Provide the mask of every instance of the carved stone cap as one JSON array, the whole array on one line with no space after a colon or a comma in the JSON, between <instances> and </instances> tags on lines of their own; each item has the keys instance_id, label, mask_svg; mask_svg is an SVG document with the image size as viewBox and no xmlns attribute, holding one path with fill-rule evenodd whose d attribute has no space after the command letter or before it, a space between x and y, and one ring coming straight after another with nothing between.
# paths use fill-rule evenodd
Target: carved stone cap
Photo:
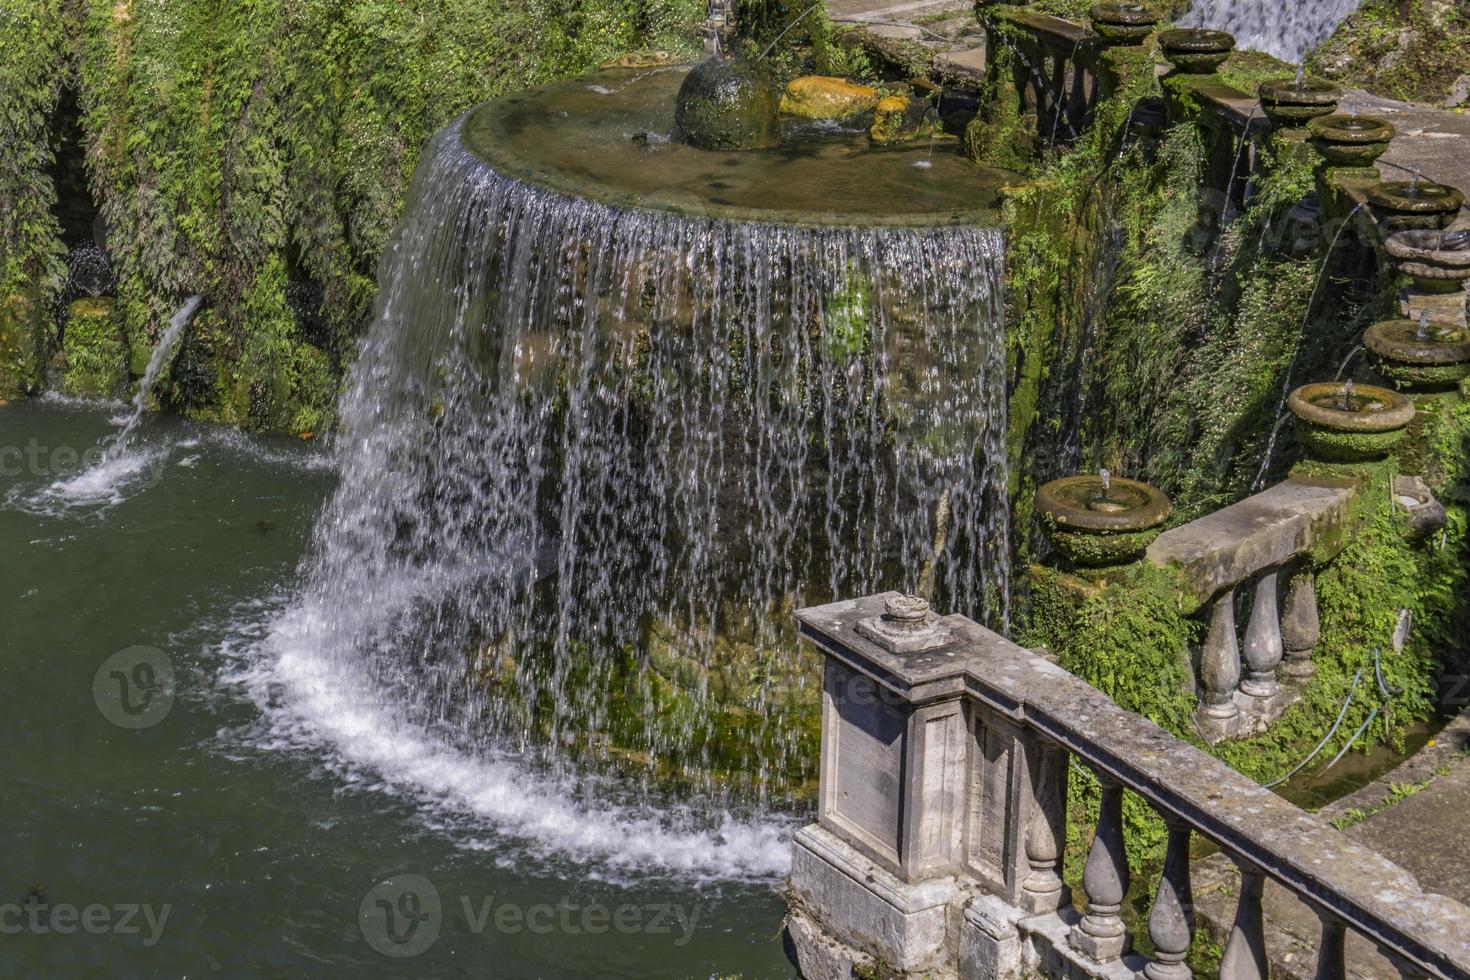
<instances>
[{"instance_id":1,"label":"carved stone cap","mask_svg":"<svg viewBox=\"0 0 1470 980\"><path fill-rule=\"evenodd\" d=\"M855 628L858 634L890 652L898 654L920 653L947 645L953 640L951 631L930 608L928 601L921 597L909 595L894 595L886 598L884 613L880 616L859 621Z\"/></svg>"},{"instance_id":2,"label":"carved stone cap","mask_svg":"<svg viewBox=\"0 0 1470 980\"><path fill-rule=\"evenodd\" d=\"M1396 211L1414 213L1450 213L1459 211L1466 201L1465 196L1459 189L1424 180L1416 181L1383 181L1373 185L1367 190L1366 195L1371 204Z\"/></svg>"}]
</instances>

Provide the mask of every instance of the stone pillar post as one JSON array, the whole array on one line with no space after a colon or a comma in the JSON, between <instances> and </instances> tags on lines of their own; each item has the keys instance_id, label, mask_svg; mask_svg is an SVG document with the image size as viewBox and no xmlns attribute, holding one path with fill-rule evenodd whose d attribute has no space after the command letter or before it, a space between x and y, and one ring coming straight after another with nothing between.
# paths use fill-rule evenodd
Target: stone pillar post
<instances>
[{"instance_id":1,"label":"stone pillar post","mask_svg":"<svg viewBox=\"0 0 1470 980\"><path fill-rule=\"evenodd\" d=\"M1202 648L1200 668L1202 693L1201 704L1196 714L1197 720L1207 740L1214 742L1235 735L1241 728L1240 710L1233 698L1242 674L1234 608L1235 592L1233 587L1222 591L1212 602L1208 631Z\"/></svg>"},{"instance_id":2,"label":"stone pillar post","mask_svg":"<svg viewBox=\"0 0 1470 980\"><path fill-rule=\"evenodd\" d=\"M1254 601L1246 631L1243 658L1248 669L1240 687L1247 708L1263 722L1273 720L1281 712L1284 695L1275 675L1284 653L1277 599L1278 571L1270 568L1257 579Z\"/></svg>"},{"instance_id":3,"label":"stone pillar post","mask_svg":"<svg viewBox=\"0 0 1470 980\"><path fill-rule=\"evenodd\" d=\"M1122 801L1124 788L1109 776L1099 773L1102 792L1097 828L1085 867L1083 883L1088 899L1088 912L1071 932L1069 939L1072 946L1098 962L1108 962L1121 958L1131 947L1130 937L1120 913L1131 880L1123 833Z\"/></svg>"},{"instance_id":4,"label":"stone pillar post","mask_svg":"<svg viewBox=\"0 0 1470 980\"><path fill-rule=\"evenodd\" d=\"M1289 585L1282 617L1282 631L1285 661L1281 673L1294 680L1305 681L1316 675L1316 668L1312 658L1320 635L1320 624L1315 587L1315 575L1308 567L1294 575Z\"/></svg>"}]
</instances>

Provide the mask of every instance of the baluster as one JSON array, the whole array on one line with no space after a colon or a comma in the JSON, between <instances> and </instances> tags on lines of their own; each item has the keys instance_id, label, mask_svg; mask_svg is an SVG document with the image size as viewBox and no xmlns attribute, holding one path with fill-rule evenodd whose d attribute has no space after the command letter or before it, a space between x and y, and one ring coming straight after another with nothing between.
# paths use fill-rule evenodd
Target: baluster
<instances>
[{"instance_id":1,"label":"baluster","mask_svg":"<svg viewBox=\"0 0 1470 980\"><path fill-rule=\"evenodd\" d=\"M1202 651L1200 668L1203 693L1198 718L1208 737L1217 739L1233 733L1240 713L1233 696L1240 679L1241 666L1234 611L1234 587L1219 594L1213 602L1210 624Z\"/></svg>"},{"instance_id":2,"label":"baluster","mask_svg":"<svg viewBox=\"0 0 1470 980\"><path fill-rule=\"evenodd\" d=\"M1193 973L1184 962L1188 955L1194 930L1194 916L1189 854L1191 831L1189 824L1173 814L1165 813L1164 818L1168 826L1168 842L1165 862L1157 893L1148 921L1149 934L1156 950L1154 959L1144 968L1148 980L1189 980Z\"/></svg>"},{"instance_id":3,"label":"baluster","mask_svg":"<svg viewBox=\"0 0 1470 980\"><path fill-rule=\"evenodd\" d=\"M1277 599L1278 570L1273 569L1258 577L1253 608L1247 625L1243 657L1248 670L1239 687L1242 693L1255 700L1257 712L1265 713L1281 696L1281 689L1276 677L1276 670L1283 657L1283 648Z\"/></svg>"},{"instance_id":4,"label":"baluster","mask_svg":"<svg viewBox=\"0 0 1470 980\"><path fill-rule=\"evenodd\" d=\"M1221 963L1220 974L1222 980L1266 980L1269 972L1265 947L1264 924L1262 900L1265 881L1264 871L1245 859L1232 856L1241 873L1241 891L1235 918Z\"/></svg>"},{"instance_id":5,"label":"baluster","mask_svg":"<svg viewBox=\"0 0 1470 980\"><path fill-rule=\"evenodd\" d=\"M1069 904L1061 872L1065 827L1067 756L1060 747L1050 743L1038 741L1033 810L1026 834L1025 849L1030 871L1023 884L1022 902L1027 911L1034 913L1053 911Z\"/></svg>"},{"instance_id":6,"label":"baluster","mask_svg":"<svg viewBox=\"0 0 1470 980\"><path fill-rule=\"evenodd\" d=\"M1122 803L1123 786L1108 776L1098 773L1102 791L1098 823L1084 871L1083 882L1088 901L1088 912L1070 934L1070 944L1096 961L1105 962L1120 958L1132 946L1125 925L1119 913L1130 883L1130 878L1123 832Z\"/></svg>"},{"instance_id":7,"label":"baluster","mask_svg":"<svg viewBox=\"0 0 1470 980\"><path fill-rule=\"evenodd\" d=\"M1344 921L1334 916L1319 912L1322 927L1322 931L1314 980L1345 980L1346 976L1345 955L1346 951L1346 926Z\"/></svg>"},{"instance_id":8,"label":"baluster","mask_svg":"<svg viewBox=\"0 0 1470 980\"><path fill-rule=\"evenodd\" d=\"M1316 669L1312 656L1320 635L1320 624L1315 587L1314 575L1309 569L1293 576L1288 589L1282 620L1285 662L1282 668L1284 675L1305 681L1315 675Z\"/></svg>"}]
</instances>

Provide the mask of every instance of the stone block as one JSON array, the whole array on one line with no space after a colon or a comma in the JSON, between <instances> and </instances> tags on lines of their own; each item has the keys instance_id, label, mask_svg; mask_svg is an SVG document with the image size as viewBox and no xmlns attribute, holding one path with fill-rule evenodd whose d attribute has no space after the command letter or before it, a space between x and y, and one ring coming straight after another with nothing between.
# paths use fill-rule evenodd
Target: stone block
<instances>
[{"instance_id":1,"label":"stone block","mask_svg":"<svg viewBox=\"0 0 1470 980\"><path fill-rule=\"evenodd\" d=\"M1025 916L1024 912L993 896L979 896L969 902L963 911L959 942L959 973L961 977L983 980L1011 980L1025 975L1023 950L1024 942L1018 924Z\"/></svg>"},{"instance_id":2,"label":"stone block","mask_svg":"<svg viewBox=\"0 0 1470 980\"><path fill-rule=\"evenodd\" d=\"M1342 536L1356 492L1349 481L1324 478L1292 478L1235 504L1161 534L1147 551L1147 558L1159 566L1176 566L1183 575L1188 592L1200 603L1266 568L1278 566L1317 547L1329 548Z\"/></svg>"},{"instance_id":3,"label":"stone block","mask_svg":"<svg viewBox=\"0 0 1470 980\"><path fill-rule=\"evenodd\" d=\"M811 824L794 835L790 886L799 909L811 910L826 937L876 959L903 973L938 968L952 961L954 951L949 941L948 918L951 903L962 895L954 877L907 884L825 829Z\"/></svg>"}]
</instances>

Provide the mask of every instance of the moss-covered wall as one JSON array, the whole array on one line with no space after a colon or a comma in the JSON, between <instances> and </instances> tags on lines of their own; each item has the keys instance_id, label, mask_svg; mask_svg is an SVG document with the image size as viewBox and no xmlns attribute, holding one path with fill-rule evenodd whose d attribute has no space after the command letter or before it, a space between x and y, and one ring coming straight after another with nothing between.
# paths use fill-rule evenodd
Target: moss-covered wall
<instances>
[{"instance_id":1,"label":"moss-covered wall","mask_svg":"<svg viewBox=\"0 0 1470 980\"><path fill-rule=\"evenodd\" d=\"M1017 561L1031 569L1016 607L1016 638L1054 650L1065 666L1115 699L1196 744L1192 655L1204 628L1171 571L1141 564L1101 579L1059 570L1030 512L1035 486L1046 479L1101 467L1155 484L1173 497L1175 525L1226 506L1304 464L1283 400L1290 387L1339 375L1368 378L1368 364L1354 354L1364 327L1393 313L1398 284L1380 270L1350 224L1305 224L1293 209L1319 184L1314 155L1297 134L1281 133L1259 144L1249 186L1235 161L1243 145L1209 110L1199 85L1231 85L1245 92L1284 68L1266 59L1236 56L1219 77L1154 79L1147 48L1116 51L1102 67L1117 79L1117 94L1098 106L1095 127L1075 146L1052 147L1027 131L1013 101L988 101L972 132L971 149L989 162L1010 163L1021 146L1029 179L1007 191L1012 464ZM1329 751L1335 753L1378 707L1358 745L1396 743L1407 723L1432 713L1438 674L1463 671L1470 635L1467 472L1470 468L1470 405L1458 394L1434 400L1402 458L1346 471L1360 482L1352 534L1341 554L1318 570L1317 586L1323 625L1316 680L1269 732L1210 750L1247 775L1269 782L1296 767L1330 727L1361 669L1359 690ZM1446 531L1426 543L1410 543L1389 503L1389 481L1395 472L1422 473L1450 512ZM1159 858L1164 828L1139 799L1126 811L1137 863ZM1407 608L1418 624L1403 654L1384 658L1384 679L1401 692L1385 700L1372 676L1374 650L1386 652L1399 610ZM1131 103L1146 95L1166 98L1174 125L1153 132L1127 125ZM1085 834L1096 799L1096 783L1074 770L1075 835ZM990 98L1014 91L1020 60L1000 58L992 65ZM1074 835L1068 860L1081 862L1085 841Z\"/></svg>"},{"instance_id":2,"label":"moss-covered wall","mask_svg":"<svg viewBox=\"0 0 1470 980\"><path fill-rule=\"evenodd\" d=\"M336 375L370 308L377 257L401 209L408 180L427 137L468 106L512 88L585 69L634 48L690 45L705 5L695 0L576 0L514 3L489 0L3 0L0 5L0 134L8 151L0 161L0 298L21 294L42 323L60 286L61 231L55 215L54 159L64 127L56 112L76 93L91 191L105 218L118 282L118 317L124 333L156 333L185 296L198 291L206 300L163 395L174 408L221 422L287 431L318 429L329 422ZM321 316L303 316L287 291L304 282L321 295Z\"/></svg>"}]
</instances>

